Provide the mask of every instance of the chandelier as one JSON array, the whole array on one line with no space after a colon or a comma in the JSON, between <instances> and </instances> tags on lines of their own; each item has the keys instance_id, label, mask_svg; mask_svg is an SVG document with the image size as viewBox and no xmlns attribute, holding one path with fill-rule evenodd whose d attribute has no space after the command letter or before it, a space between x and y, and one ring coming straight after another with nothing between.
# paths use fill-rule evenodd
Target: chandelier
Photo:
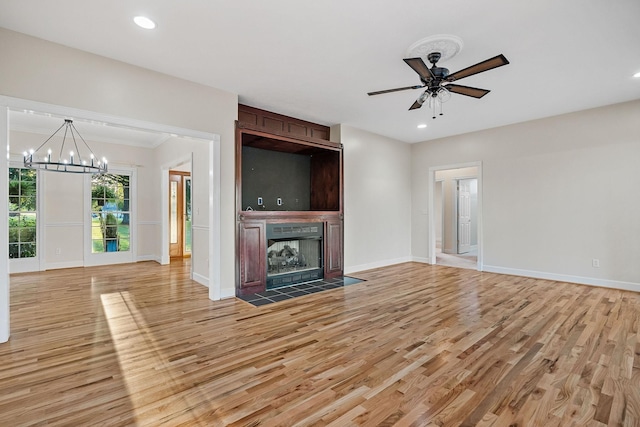
<instances>
[{"instance_id":1,"label":"chandelier","mask_svg":"<svg viewBox=\"0 0 640 427\"><path fill-rule=\"evenodd\" d=\"M74 126L72 119L65 119L64 123L42 144L35 150L32 149L23 153L24 159L24 165L26 168L60 172L75 173L102 174L107 172L107 161L104 157L100 160L97 159L90 147ZM57 157L52 157L55 143L48 144L64 127L64 130L59 150L55 150ZM71 150L65 152L65 146L67 142L67 135L72 142L68 142ZM68 153L68 158L62 157ZM80 140L82 144L78 145ZM42 152L46 149L46 153Z\"/></svg>"}]
</instances>

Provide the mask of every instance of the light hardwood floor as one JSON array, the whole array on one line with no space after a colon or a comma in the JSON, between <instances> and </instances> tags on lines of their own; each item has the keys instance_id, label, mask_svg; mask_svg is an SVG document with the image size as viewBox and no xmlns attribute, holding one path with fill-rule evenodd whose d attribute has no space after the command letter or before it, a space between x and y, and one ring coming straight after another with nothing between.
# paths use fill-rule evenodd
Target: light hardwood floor
<instances>
[{"instance_id":1,"label":"light hardwood floor","mask_svg":"<svg viewBox=\"0 0 640 427\"><path fill-rule=\"evenodd\" d=\"M165 266L149 262L130 265L54 271L11 276L11 341L0 345L0 426L38 425L263 426L297 425L498 426L636 426L640 425L640 295L635 293L444 267L410 263L370 271L355 275L368 281L256 308L241 300L208 301L206 288L188 279L188 264Z\"/></svg>"}]
</instances>

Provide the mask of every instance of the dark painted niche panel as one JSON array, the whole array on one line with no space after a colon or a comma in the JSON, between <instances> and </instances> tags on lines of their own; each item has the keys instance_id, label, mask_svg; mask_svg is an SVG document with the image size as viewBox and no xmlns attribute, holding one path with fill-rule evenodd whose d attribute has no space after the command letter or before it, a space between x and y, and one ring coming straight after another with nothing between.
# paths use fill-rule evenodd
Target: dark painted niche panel
<instances>
[{"instance_id":1,"label":"dark painted niche panel","mask_svg":"<svg viewBox=\"0 0 640 427\"><path fill-rule=\"evenodd\" d=\"M242 151L242 210L246 210L250 206L253 210L278 211L310 211L311 187L311 158L307 155L280 152L243 146ZM258 198L262 198L262 205L258 205ZM282 204L278 206L278 198Z\"/></svg>"}]
</instances>

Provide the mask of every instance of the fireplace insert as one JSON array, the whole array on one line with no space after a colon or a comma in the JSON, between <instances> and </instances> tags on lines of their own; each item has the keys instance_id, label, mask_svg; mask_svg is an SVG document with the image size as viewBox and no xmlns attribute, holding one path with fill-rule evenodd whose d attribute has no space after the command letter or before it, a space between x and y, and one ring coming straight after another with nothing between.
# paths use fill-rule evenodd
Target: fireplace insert
<instances>
[{"instance_id":1,"label":"fireplace insert","mask_svg":"<svg viewBox=\"0 0 640 427\"><path fill-rule=\"evenodd\" d=\"M279 223L277 224L267 224L266 232L267 242L267 289L269 289L323 279L323 223Z\"/></svg>"}]
</instances>

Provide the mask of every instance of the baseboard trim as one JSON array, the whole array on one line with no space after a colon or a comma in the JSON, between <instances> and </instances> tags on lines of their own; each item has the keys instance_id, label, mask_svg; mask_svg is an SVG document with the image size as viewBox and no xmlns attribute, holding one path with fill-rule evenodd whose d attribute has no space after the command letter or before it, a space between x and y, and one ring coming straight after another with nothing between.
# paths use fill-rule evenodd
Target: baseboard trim
<instances>
[{"instance_id":1,"label":"baseboard trim","mask_svg":"<svg viewBox=\"0 0 640 427\"><path fill-rule=\"evenodd\" d=\"M84 267L84 265L82 261L70 261L70 262L48 263L45 264L45 270L63 269L68 268L73 268Z\"/></svg>"},{"instance_id":2,"label":"baseboard trim","mask_svg":"<svg viewBox=\"0 0 640 427\"><path fill-rule=\"evenodd\" d=\"M236 296L235 292L235 288L230 288L232 289L221 289L220 294L220 298L223 299L233 298Z\"/></svg>"},{"instance_id":3,"label":"baseboard trim","mask_svg":"<svg viewBox=\"0 0 640 427\"><path fill-rule=\"evenodd\" d=\"M541 279L580 284L585 285L640 292L640 283L628 282L593 278L560 274L528 270L517 269L494 266L484 265L483 271L488 272Z\"/></svg>"},{"instance_id":4,"label":"baseboard trim","mask_svg":"<svg viewBox=\"0 0 640 427\"><path fill-rule=\"evenodd\" d=\"M411 261L420 263L429 264L430 264L430 259L425 257L413 257L412 256Z\"/></svg>"},{"instance_id":5,"label":"baseboard trim","mask_svg":"<svg viewBox=\"0 0 640 427\"><path fill-rule=\"evenodd\" d=\"M209 286L209 280L207 277L200 274L194 272L193 274L192 272L192 280L193 280L202 285L208 288Z\"/></svg>"},{"instance_id":6,"label":"baseboard trim","mask_svg":"<svg viewBox=\"0 0 640 427\"><path fill-rule=\"evenodd\" d=\"M157 256L153 255L141 255L143 256L139 256L136 258L136 262L150 261L154 261L160 264L161 258Z\"/></svg>"},{"instance_id":7,"label":"baseboard trim","mask_svg":"<svg viewBox=\"0 0 640 427\"><path fill-rule=\"evenodd\" d=\"M362 271L393 265L413 261L413 259L410 255L406 257L396 258L397 259L384 260L366 264L357 265L355 266L345 267L344 274L349 274Z\"/></svg>"}]
</instances>

